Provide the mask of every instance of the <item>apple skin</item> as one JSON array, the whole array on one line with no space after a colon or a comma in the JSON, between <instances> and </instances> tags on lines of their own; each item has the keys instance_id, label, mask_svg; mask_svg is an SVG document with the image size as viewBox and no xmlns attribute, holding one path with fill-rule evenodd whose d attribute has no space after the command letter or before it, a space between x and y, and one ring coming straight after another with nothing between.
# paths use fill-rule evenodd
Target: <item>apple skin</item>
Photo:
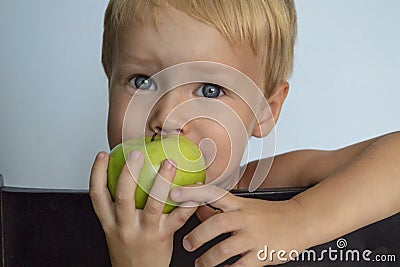
<instances>
[{"instance_id":1,"label":"apple skin","mask_svg":"<svg viewBox=\"0 0 400 267\"><path fill-rule=\"evenodd\" d=\"M179 186L186 186L198 182L205 183L206 172L205 171L205 161L200 151L194 143L189 139L180 135L164 135L155 137L149 136L144 138L128 140L118 145L112 149L109 156L108 171L108 188L113 200L115 200L117 181L126 159L130 152L136 150L141 151L144 156L144 162L138 178L138 185L135 192L135 206L139 209L143 209L146 203L148 195L153 184L159 169L163 161L168 158L174 160L177 166L176 174L170 189ZM163 209L163 213L169 213L178 205L168 197L167 202Z\"/></svg>"}]
</instances>

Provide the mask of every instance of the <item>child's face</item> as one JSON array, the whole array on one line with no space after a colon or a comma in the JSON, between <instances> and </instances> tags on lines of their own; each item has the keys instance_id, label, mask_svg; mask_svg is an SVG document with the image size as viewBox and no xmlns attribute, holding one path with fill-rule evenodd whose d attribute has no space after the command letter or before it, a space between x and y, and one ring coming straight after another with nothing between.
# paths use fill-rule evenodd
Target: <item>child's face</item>
<instances>
[{"instance_id":1,"label":"child's face","mask_svg":"<svg viewBox=\"0 0 400 267\"><path fill-rule=\"evenodd\" d=\"M182 134L200 146L207 163L207 184L219 177L237 178L240 162L247 142L257 126L253 105L259 107L265 100L261 94L249 94L249 90L256 88L243 88L239 85L232 91L214 84L224 84L223 75L211 78L214 72L210 72L211 85L194 81L176 86L176 81L183 78L183 71L178 68L157 79L147 79L164 69L177 64L196 61L207 61L221 63L239 70L260 86L260 62L250 49L242 46L234 47L215 29L171 7L161 6L158 11L157 27L152 24L140 25L132 23L126 28L118 32L113 57L113 63L110 81L110 100L108 124L108 135L110 147L113 147L124 140L152 135L156 131L165 134ZM248 98L251 108L239 95L253 95L253 99ZM169 92L160 84L175 84ZM193 67L189 70L193 75ZM142 82L148 80L148 85ZM142 84L141 88L136 88Z\"/></svg>"}]
</instances>

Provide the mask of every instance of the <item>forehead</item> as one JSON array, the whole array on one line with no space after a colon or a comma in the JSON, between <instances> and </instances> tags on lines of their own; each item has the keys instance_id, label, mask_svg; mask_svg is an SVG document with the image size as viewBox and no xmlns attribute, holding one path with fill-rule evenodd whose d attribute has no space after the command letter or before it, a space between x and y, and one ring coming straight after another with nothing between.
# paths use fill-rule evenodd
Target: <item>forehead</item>
<instances>
[{"instance_id":1,"label":"forehead","mask_svg":"<svg viewBox=\"0 0 400 267\"><path fill-rule=\"evenodd\" d=\"M116 43L114 51L115 63L124 65L129 64L152 65L153 68L159 70L181 63L195 61L210 61L224 64L234 68L244 73L257 83L259 79L260 69L260 59L255 56L251 48L241 45L236 45L230 42L215 28L191 17L188 15L168 5L160 5L157 9L157 14L155 15L151 12L147 12L147 16L157 16L153 18L140 19L136 16L123 27L118 30L116 36Z\"/></svg>"}]
</instances>

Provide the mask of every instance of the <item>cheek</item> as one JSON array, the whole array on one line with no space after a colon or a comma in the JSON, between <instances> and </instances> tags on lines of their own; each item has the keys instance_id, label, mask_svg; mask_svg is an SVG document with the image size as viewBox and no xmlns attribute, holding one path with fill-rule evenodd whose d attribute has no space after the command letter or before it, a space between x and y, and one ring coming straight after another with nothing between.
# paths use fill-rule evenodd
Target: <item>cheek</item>
<instances>
[{"instance_id":1,"label":"cheek","mask_svg":"<svg viewBox=\"0 0 400 267\"><path fill-rule=\"evenodd\" d=\"M217 178L226 167L231 157L232 145L229 139L228 133L223 128L213 125L207 127L208 131L207 138L203 140L200 144L200 149L202 150L209 172L210 172L208 176L212 177L213 179Z\"/></svg>"},{"instance_id":2,"label":"cheek","mask_svg":"<svg viewBox=\"0 0 400 267\"><path fill-rule=\"evenodd\" d=\"M125 113L129 103L129 99L126 99L117 94L111 92L110 95L109 106L107 126L108 138L109 144L111 148L122 142L122 130Z\"/></svg>"},{"instance_id":3,"label":"cheek","mask_svg":"<svg viewBox=\"0 0 400 267\"><path fill-rule=\"evenodd\" d=\"M111 148L120 143L129 139L142 138L151 133L148 130L148 121L154 101L154 96L150 97L143 97L139 94L137 95L133 95L117 89L114 93L111 93L110 98L108 121L108 135L109 143Z\"/></svg>"},{"instance_id":4,"label":"cheek","mask_svg":"<svg viewBox=\"0 0 400 267\"><path fill-rule=\"evenodd\" d=\"M250 136L252 132L256 122L256 119L253 112L247 105L243 105L241 110L242 111L237 113L240 118L240 119L244 126L248 135L249 136Z\"/></svg>"},{"instance_id":5,"label":"cheek","mask_svg":"<svg viewBox=\"0 0 400 267\"><path fill-rule=\"evenodd\" d=\"M209 164L207 170L207 178L206 183L212 183L227 189L232 189L232 188L240 178L239 175L240 164L246 147L254 126L255 120L252 112L248 106L241 103L227 103L232 109L228 112L220 112L218 121L209 121L200 128L205 130L206 128L208 137L213 140L216 153L205 154L206 162Z\"/></svg>"},{"instance_id":6,"label":"cheek","mask_svg":"<svg viewBox=\"0 0 400 267\"><path fill-rule=\"evenodd\" d=\"M229 130L214 122L209 122L207 123L203 123L201 128L197 131L207 131L202 136L203 142L200 143L200 148L202 151L206 161L207 166L207 178L206 183L225 184L223 181L227 179L239 178L231 176L239 169L240 162L246 145L248 140L248 135L244 134L240 134L243 130L232 131L231 127Z\"/></svg>"}]
</instances>

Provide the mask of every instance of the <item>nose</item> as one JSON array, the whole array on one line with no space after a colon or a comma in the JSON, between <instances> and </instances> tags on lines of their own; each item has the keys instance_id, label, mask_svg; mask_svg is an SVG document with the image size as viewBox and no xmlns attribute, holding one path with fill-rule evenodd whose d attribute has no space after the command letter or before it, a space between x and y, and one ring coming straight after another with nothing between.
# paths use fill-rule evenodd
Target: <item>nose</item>
<instances>
[{"instance_id":1,"label":"nose","mask_svg":"<svg viewBox=\"0 0 400 267\"><path fill-rule=\"evenodd\" d=\"M186 99L181 89L179 88L175 88L164 95L156 104L152 110L149 121L149 127L151 131L156 132L162 134L184 134L187 130L187 125L184 119L184 114L177 114L179 113L173 110Z\"/></svg>"}]
</instances>

